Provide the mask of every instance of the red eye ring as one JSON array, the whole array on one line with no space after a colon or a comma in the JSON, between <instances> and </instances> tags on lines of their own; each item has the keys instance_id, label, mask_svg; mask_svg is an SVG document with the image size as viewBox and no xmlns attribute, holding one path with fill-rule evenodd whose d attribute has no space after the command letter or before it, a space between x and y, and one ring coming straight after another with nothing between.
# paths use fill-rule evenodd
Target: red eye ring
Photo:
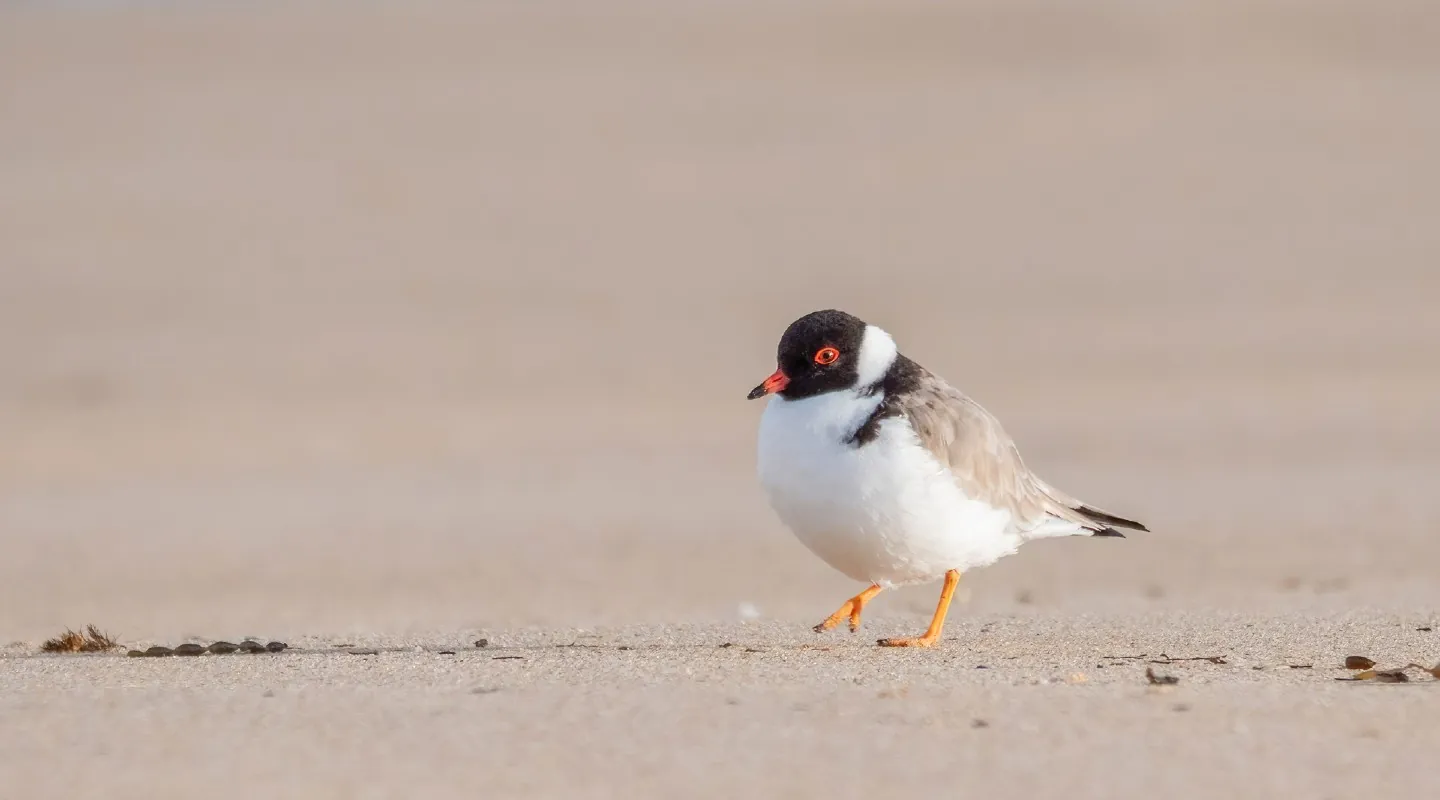
<instances>
[{"instance_id":1,"label":"red eye ring","mask_svg":"<svg viewBox=\"0 0 1440 800\"><path fill-rule=\"evenodd\" d=\"M829 365L837 361L840 356L839 350L833 347L826 346L817 351L814 357L814 363L821 365Z\"/></svg>"}]
</instances>

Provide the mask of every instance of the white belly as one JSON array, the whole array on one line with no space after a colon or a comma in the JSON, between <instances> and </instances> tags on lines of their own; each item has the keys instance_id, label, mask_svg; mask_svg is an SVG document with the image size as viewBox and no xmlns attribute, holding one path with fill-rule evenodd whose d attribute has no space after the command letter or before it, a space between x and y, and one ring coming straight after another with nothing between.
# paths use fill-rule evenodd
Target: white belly
<instances>
[{"instance_id":1,"label":"white belly","mask_svg":"<svg viewBox=\"0 0 1440 800\"><path fill-rule=\"evenodd\" d=\"M776 513L806 547L833 567L853 579L889 586L932 581L951 569L968 569L987 565L1017 550L1022 538L1011 529L1010 513L967 498L944 466L925 450L902 417L882 421L877 438L859 447L844 442L881 400L842 390L795 402L772 397L761 419L758 454L759 478Z\"/></svg>"}]
</instances>

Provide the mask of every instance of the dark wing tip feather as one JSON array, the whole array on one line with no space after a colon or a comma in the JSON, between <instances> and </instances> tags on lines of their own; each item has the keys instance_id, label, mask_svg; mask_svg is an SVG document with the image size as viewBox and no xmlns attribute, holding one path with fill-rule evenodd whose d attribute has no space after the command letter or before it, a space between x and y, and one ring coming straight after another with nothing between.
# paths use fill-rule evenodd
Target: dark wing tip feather
<instances>
[{"instance_id":1,"label":"dark wing tip feather","mask_svg":"<svg viewBox=\"0 0 1440 800\"><path fill-rule=\"evenodd\" d=\"M1150 532L1146 526L1139 522L1116 516L1082 504L1074 510L1096 522L1127 529ZM1121 535L1117 533L1111 534L1100 534L1095 535Z\"/></svg>"},{"instance_id":2,"label":"dark wing tip feather","mask_svg":"<svg viewBox=\"0 0 1440 800\"><path fill-rule=\"evenodd\" d=\"M1124 534L1113 528L1106 527L1092 533L1092 537L1111 537L1126 538Z\"/></svg>"}]
</instances>

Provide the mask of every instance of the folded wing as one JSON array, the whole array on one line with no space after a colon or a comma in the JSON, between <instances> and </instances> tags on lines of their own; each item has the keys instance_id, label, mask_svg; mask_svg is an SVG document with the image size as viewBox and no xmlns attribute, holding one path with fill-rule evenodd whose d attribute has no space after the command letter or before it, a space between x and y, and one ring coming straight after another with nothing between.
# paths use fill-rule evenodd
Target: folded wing
<instances>
[{"instance_id":1,"label":"folded wing","mask_svg":"<svg viewBox=\"0 0 1440 800\"><path fill-rule=\"evenodd\" d=\"M1097 536L1124 536L1116 528L1148 531L1143 524L1086 504L1046 484L1026 468L1016 446L995 417L963 393L923 368L916 389L887 399L892 412L907 417L921 442L954 476L957 483L968 497L1011 512L1014 526L1021 535L1041 536L1088 533Z\"/></svg>"}]
</instances>

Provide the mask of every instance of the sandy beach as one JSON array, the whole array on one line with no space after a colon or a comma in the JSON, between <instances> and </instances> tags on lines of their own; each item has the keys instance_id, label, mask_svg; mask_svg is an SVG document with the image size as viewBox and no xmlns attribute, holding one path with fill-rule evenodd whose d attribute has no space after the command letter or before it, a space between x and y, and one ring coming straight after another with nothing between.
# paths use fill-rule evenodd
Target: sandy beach
<instances>
[{"instance_id":1,"label":"sandy beach","mask_svg":"<svg viewBox=\"0 0 1440 800\"><path fill-rule=\"evenodd\" d=\"M0 4L0 721L0 797L169 797L243 789L279 798L498 797L1345 797L1434 793L1440 686L1418 671L1406 685L1339 681L1345 656L1367 655L1386 667L1440 662L1440 315L1440 49L1440 10L1421 2L1042 2L622 2L603 3ZM771 514L753 474L758 405L743 395L773 369L775 339L797 315L838 306L886 327L912 355L997 413L1035 470L1057 486L1154 529L1125 539L1043 541L964 579L941 646L929 652L879 650L876 638L922 631L939 587L882 594L858 634L809 631L858 588L805 551ZM281 654L127 659L125 649L251 637L290 644ZM93 622L124 645L114 655L41 655L44 639Z\"/></svg>"}]
</instances>

